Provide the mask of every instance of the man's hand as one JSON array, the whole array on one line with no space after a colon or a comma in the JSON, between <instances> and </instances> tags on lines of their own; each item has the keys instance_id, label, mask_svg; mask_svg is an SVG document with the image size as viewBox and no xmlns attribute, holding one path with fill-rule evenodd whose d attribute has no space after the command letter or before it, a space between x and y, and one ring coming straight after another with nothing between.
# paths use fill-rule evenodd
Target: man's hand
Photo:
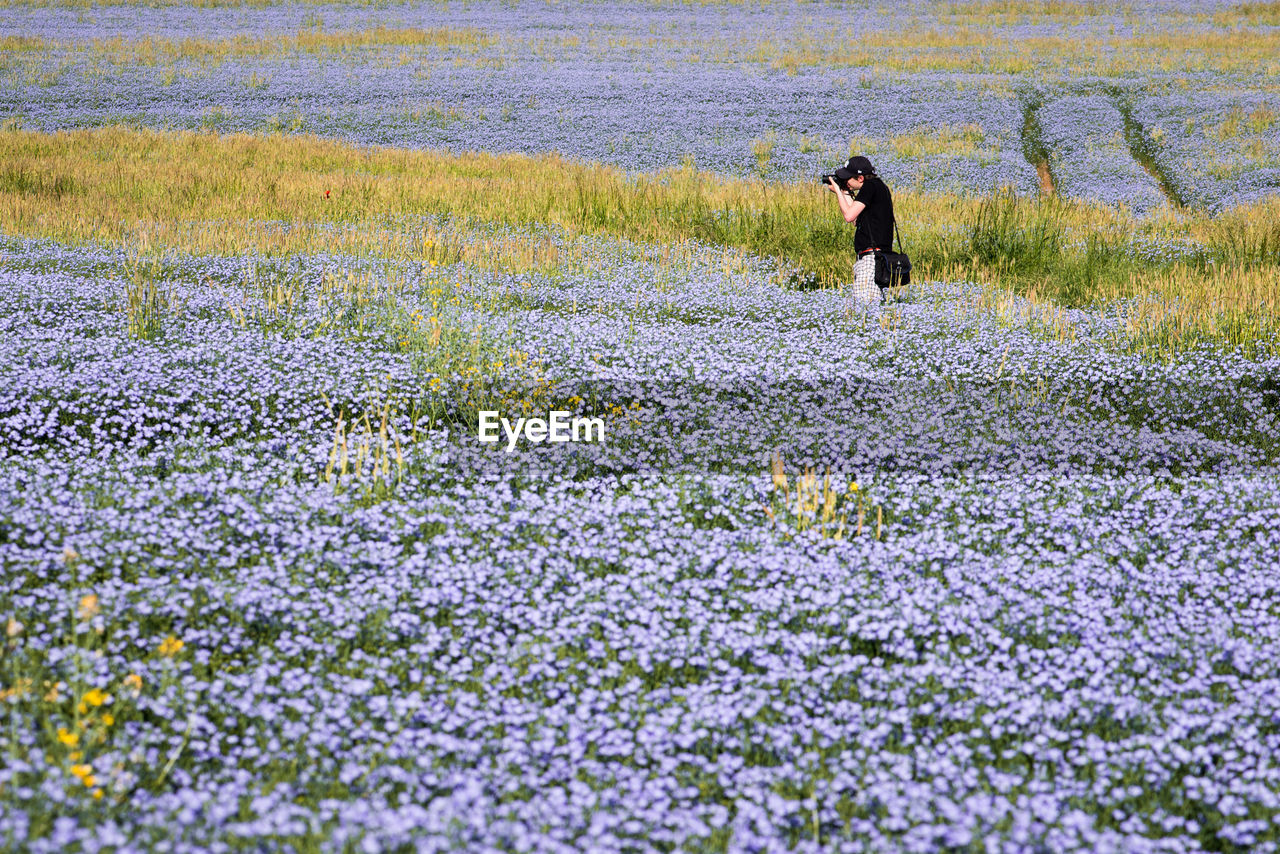
<instances>
[{"instance_id":1,"label":"man's hand","mask_svg":"<svg viewBox=\"0 0 1280 854\"><path fill-rule=\"evenodd\" d=\"M841 191L838 185L837 185L834 177L829 177L827 183L832 192L839 194Z\"/></svg>"}]
</instances>

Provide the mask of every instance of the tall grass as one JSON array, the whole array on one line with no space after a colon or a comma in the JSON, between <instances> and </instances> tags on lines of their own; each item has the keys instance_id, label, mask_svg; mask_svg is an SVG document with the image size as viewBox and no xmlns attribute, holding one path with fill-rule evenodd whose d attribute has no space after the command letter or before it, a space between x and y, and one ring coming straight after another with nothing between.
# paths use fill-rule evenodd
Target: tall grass
<instances>
[{"instance_id":1,"label":"tall grass","mask_svg":"<svg viewBox=\"0 0 1280 854\"><path fill-rule=\"evenodd\" d=\"M697 240L779 257L809 272L817 282L837 286L851 276L851 230L839 216L829 192L811 183L783 184L720 178L686 166L654 175L629 175L614 167L547 156L448 153L361 147L310 136L249 136L188 132L168 133L116 128L46 134L18 130L0 131L0 155L7 178L0 180L0 231L119 245L145 231L153 242L186 252L287 254L324 248L385 257L407 253L442 261L453 258L505 269L553 269L571 259L551 242L470 247L452 245L435 233L380 227L390 218L437 214L509 225L553 224L573 234L606 233L660 244ZM1280 199L1268 200L1212 218L1182 216L1173 210L1139 221L1118 210L1053 197L1023 198L1004 191L986 197L901 190L894 195L903 237L920 278L957 277L994 281L1020 292L1074 306L1125 295L1159 294L1175 300L1194 317L1212 318L1224 311L1271 317L1277 313L1280 270ZM1126 248L1134 237L1197 242L1202 249L1191 257L1143 259Z\"/></svg>"},{"instance_id":2,"label":"tall grass","mask_svg":"<svg viewBox=\"0 0 1280 854\"><path fill-rule=\"evenodd\" d=\"M127 278L124 297L124 309L127 320L129 337L150 342L162 334L164 319L172 301L165 289L163 273L164 265L162 256L153 255L149 257L143 256L144 248L139 247L126 262Z\"/></svg>"}]
</instances>

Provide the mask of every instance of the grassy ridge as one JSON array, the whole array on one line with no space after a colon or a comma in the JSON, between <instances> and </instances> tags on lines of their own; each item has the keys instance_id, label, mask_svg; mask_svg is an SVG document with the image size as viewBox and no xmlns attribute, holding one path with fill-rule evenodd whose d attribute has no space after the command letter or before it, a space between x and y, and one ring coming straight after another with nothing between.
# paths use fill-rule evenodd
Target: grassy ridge
<instances>
[{"instance_id":1,"label":"grassy ridge","mask_svg":"<svg viewBox=\"0 0 1280 854\"><path fill-rule=\"evenodd\" d=\"M786 259L812 274L819 283L838 285L850 276L852 231L839 216L828 192L815 183L787 184L721 178L687 168L636 176L606 165L530 156L366 148L317 137L229 135L112 128L47 134L16 130L0 132L0 230L16 234L119 244L147 231L153 243L200 253L235 253L251 249L276 254L339 248L334 241L361 241L359 227L339 237L319 224L371 224L396 216L435 213L507 224L551 223L578 233L608 233L656 243L695 239ZM1272 329L1280 304L1280 198L1210 218L1182 216L1172 211L1140 221L1114 210L1060 199L1026 199L1007 194L961 196L898 190L894 199L919 278L965 278L988 281L1070 306L1152 293L1168 300L1168 320L1190 333L1232 345L1258 340ZM1140 257L1124 248L1133 239L1193 241L1201 250L1187 258ZM362 245L362 252L421 252L421 246L389 246L383 231L380 245ZM301 226L287 230L255 228L269 221Z\"/></svg>"}]
</instances>

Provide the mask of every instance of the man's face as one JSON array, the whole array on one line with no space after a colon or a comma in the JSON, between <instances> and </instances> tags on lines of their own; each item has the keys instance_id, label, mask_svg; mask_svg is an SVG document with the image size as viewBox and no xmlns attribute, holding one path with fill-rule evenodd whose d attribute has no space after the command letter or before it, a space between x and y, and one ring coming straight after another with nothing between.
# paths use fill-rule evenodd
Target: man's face
<instances>
[{"instance_id":1,"label":"man's face","mask_svg":"<svg viewBox=\"0 0 1280 854\"><path fill-rule=\"evenodd\" d=\"M865 180L865 176L858 175L849 178L847 184L851 191L857 191L861 189Z\"/></svg>"}]
</instances>

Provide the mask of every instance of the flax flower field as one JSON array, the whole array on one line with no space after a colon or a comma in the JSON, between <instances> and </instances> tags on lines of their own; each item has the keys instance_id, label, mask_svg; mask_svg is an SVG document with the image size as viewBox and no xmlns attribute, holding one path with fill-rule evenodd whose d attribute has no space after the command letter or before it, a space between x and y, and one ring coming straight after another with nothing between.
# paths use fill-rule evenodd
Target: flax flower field
<instances>
[{"instance_id":1,"label":"flax flower field","mask_svg":"<svg viewBox=\"0 0 1280 854\"><path fill-rule=\"evenodd\" d=\"M27 852L653 852L1275 852L1280 850L1280 106L1280 4L1008 0L896 5L729 2L72 2L0 0L0 849ZM870 156L894 191L918 274L878 305L850 299L851 234L814 178L854 152ZM565 412L603 425L599 442L479 441L487 411L517 419Z\"/></svg>"}]
</instances>

